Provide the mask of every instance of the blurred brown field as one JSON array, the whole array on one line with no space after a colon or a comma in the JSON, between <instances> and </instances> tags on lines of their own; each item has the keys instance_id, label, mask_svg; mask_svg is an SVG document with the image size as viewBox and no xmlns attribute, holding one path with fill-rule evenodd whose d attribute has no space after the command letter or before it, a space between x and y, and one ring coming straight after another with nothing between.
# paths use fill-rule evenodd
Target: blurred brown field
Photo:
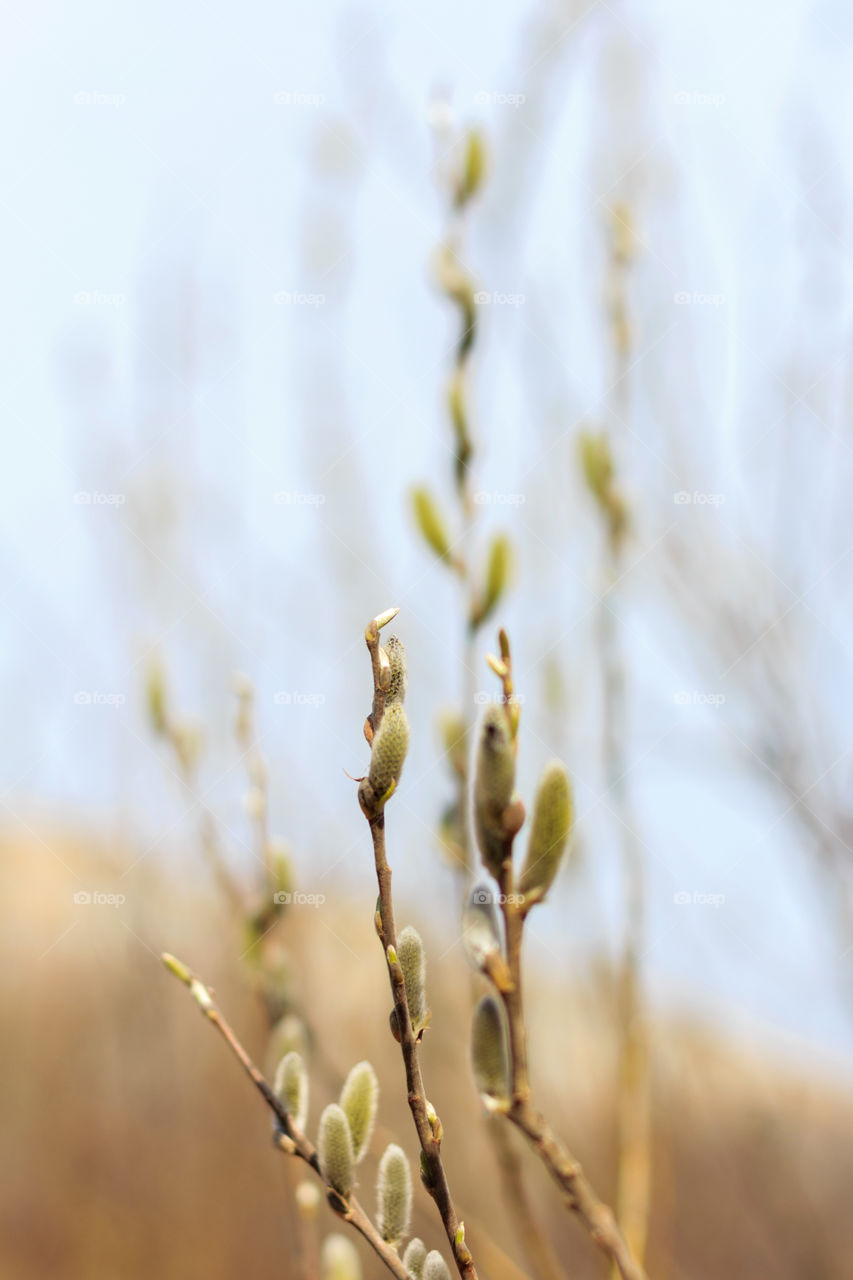
<instances>
[{"instance_id":1,"label":"blurred brown field","mask_svg":"<svg viewBox=\"0 0 853 1280\"><path fill-rule=\"evenodd\" d=\"M150 860L136 868L122 906L73 905L78 875L115 893L129 850L106 852L84 835L17 831L2 838L2 876L4 1166L0 1274L18 1279L169 1279L295 1276L293 1186L303 1173L271 1146L268 1114L224 1046L159 962L158 952L169 946L214 984L221 1006L253 1055L263 1056L266 1033L261 1006L248 989L237 932L210 888ZM653 1031L655 1192L648 1269L658 1280L765 1277L769 1280L843 1280L853 1251L849 1195L853 1180L853 1098L821 1068L801 1072L715 1037L698 1025L658 1025ZM371 1059L382 1086L379 1128L361 1175L361 1198L372 1205L376 1158L384 1138L402 1142L414 1162L417 1148L402 1088L400 1055L388 1031L383 966L372 927L373 901L326 901L322 913L292 910L281 929L314 1042L310 1130L355 1060ZM481 1273L495 1280L529 1274L503 1205L493 1151L467 1065L467 1030L472 987L459 946L436 933L415 903L401 903L400 918L417 923L427 942L432 1025L423 1047L425 1078L446 1132L444 1155ZM546 975L533 956L528 980L534 1083L557 1130L569 1140L603 1195L614 1194L614 987L605 971ZM524 1158L529 1188L569 1278L605 1275L605 1265L564 1209L536 1160ZM433 1247L441 1247L440 1227L426 1192L417 1189L414 1228ZM319 1231L339 1230L334 1214L321 1205ZM362 1249L365 1277L382 1275L380 1265Z\"/></svg>"}]
</instances>

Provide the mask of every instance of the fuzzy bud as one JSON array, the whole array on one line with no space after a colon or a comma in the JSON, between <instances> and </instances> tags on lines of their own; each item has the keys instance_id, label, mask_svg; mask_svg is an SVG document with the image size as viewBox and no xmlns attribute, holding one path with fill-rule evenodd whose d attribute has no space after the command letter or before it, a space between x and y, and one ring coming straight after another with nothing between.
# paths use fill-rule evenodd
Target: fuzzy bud
<instances>
[{"instance_id":1,"label":"fuzzy bud","mask_svg":"<svg viewBox=\"0 0 853 1280\"><path fill-rule=\"evenodd\" d=\"M472 129L466 138L464 159L461 173L457 184L456 201L457 208L462 208L477 194L483 183L486 174L487 160L486 146L482 135L477 129Z\"/></svg>"},{"instance_id":2,"label":"fuzzy bud","mask_svg":"<svg viewBox=\"0 0 853 1280\"><path fill-rule=\"evenodd\" d=\"M378 730L373 738L368 779L376 802L383 803L391 794L399 781L408 750L409 740L409 724L401 702L395 702L386 708Z\"/></svg>"},{"instance_id":3,"label":"fuzzy bud","mask_svg":"<svg viewBox=\"0 0 853 1280\"><path fill-rule=\"evenodd\" d=\"M450 1280L450 1274L446 1264L440 1253L436 1250L433 1250L428 1253L424 1262L422 1273L422 1280Z\"/></svg>"},{"instance_id":4,"label":"fuzzy bud","mask_svg":"<svg viewBox=\"0 0 853 1280\"><path fill-rule=\"evenodd\" d=\"M492 542L487 563L485 586L481 598L475 606L472 617L472 624L478 628L491 616L508 587L512 569L512 553L509 539L504 535L498 535Z\"/></svg>"},{"instance_id":5,"label":"fuzzy bud","mask_svg":"<svg viewBox=\"0 0 853 1280\"><path fill-rule=\"evenodd\" d=\"M309 1082L300 1053L292 1051L284 1056L278 1066L274 1080L274 1091L286 1108L292 1119L296 1129L303 1132L307 1118L309 1095Z\"/></svg>"},{"instance_id":6,"label":"fuzzy bud","mask_svg":"<svg viewBox=\"0 0 853 1280\"><path fill-rule=\"evenodd\" d=\"M163 667L159 661L153 661L148 669L146 691L149 719L154 733L159 736L165 735L168 729L168 700L165 673Z\"/></svg>"},{"instance_id":7,"label":"fuzzy bud","mask_svg":"<svg viewBox=\"0 0 853 1280\"><path fill-rule=\"evenodd\" d=\"M353 1189L355 1164L350 1127L345 1113L338 1104L329 1104L322 1113L317 1144L322 1174L329 1185L345 1200Z\"/></svg>"},{"instance_id":8,"label":"fuzzy bud","mask_svg":"<svg viewBox=\"0 0 853 1280\"><path fill-rule=\"evenodd\" d=\"M397 941L397 954L404 978L406 998L411 1024L416 1037L428 1020L425 984L426 959L422 938L412 926L406 926L399 935Z\"/></svg>"},{"instance_id":9,"label":"fuzzy bud","mask_svg":"<svg viewBox=\"0 0 853 1280\"><path fill-rule=\"evenodd\" d=\"M322 1280L362 1280L362 1265L357 1251L349 1239L338 1233L333 1233L326 1238L323 1244L321 1254L321 1270Z\"/></svg>"},{"instance_id":10,"label":"fuzzy bud","mask_svg":"<svg viewBox=\"0 0 853 1280\"><path fill-rule=\"evenodd\" d=\"M473 1013L471 1040L471 1058L475 1084L486 1105L492 1109L499 1109L509 1101L509 1072L507 1042L503 1011L495 997L488 995L480 1000Z\"/></svg>"},{"instance_id":11,"label":"fuzzy bud","mask_svg":"<svg viewBox=\"0 0 853 1280\"><path fill-rule=\"evenodd\" d=\"M377 1187L377 1200L378 1204L377 1225L384 1240L397 1246L408 1232L412 1201L412 1186L409 1162L401 1148L395 1144L391 1144L386 1148L379 1165Z\"/></svg>"},{"instance_id":12,"label":"fuzzy bud","mask_svg":"<svg viewBox=\"0 0 853 1280\"><path fill-rule=\"evenodd\" d=\"M492 705L487 710L482 724L477 759L474 792L474 815L476 836L484 864L495 877L499 876L504 858L508 851L508 837L504 822L504 815L512 798L515 775L515 754L507 717L501 705Z\"/></svg>"},{"instance_id":13,"label":"fuzzy bud","mask_svg":"<svg viewBox=\"0 0 853 1280\"><path fill-rule=\"evenodd\" d=\"M340 1097L340 1105L346 1115L351 1131L354 1158L357 1164L363 1158L371 1137L376 1116L378 1100L378 1081L372 1065L366 1061L362 1061L352 1068L343 1087Z\"/></svg>"},{"instance_id":14,"label":"fuzzy bud","mask_svg":"<svg viewBox=\"0 0 853 1280\"><path fill-rule=\"evenodd\" d=\"M407 665L404 645L397 635L391 635L384 646L388 657L390 668L390 680L386 690L386 706L398 702L404 702L407 689Z\"/></svg>"},{"instance_id":15,"label":"fuzzy bud","mask_svg":"<svg viewBox=\"0 0 853 1280\"><path fill-rule=\"evenodd\" d=\"M442 560L447 563L451 563L452 555L450 537L442 514L436 502L428 490L424 488L419 488L414 491L412 498L414 514L419 531L430 549Z\"/></svg>"},{"instance_id":16,"label":"fuzzy bud","mask_svg":"<svg viewBox=\"0 0 853 1280\"><path fill-rule=\"evenodd\" d=\"M427 1255L423 1241L416 1237L409 1242L402 1259L403 1264L412 1280L422 1280L423 1270Z\"/></svg>"},{"instance_id":17,"label":"fuzzy bud","mask_svg":"<svg viewBox=\"0 0 853 1280\"><path fill-rule=\"evenodd\" d=\"M528 909L537 902L543 900L556 876L572 824L572 795L568 776L561 762L553 759L545 768L536 795L526 858L519 884L519 891L524 897L524 908Z\"/></svg>"},{"instance_id":18,"label":"fuzzy bud","mask_svg":"<svg viewBox=\"0 0 853 1280\"><path fill-rule=\"evenodd\" d=\"M295 1203L300 1214L305 1220L311 1220L316 1217L322 1200L321 1194L316 1183L312 1181L304 1180L299 1182L295 1189L294 1194Z\"/></svg>"}]
</instances>

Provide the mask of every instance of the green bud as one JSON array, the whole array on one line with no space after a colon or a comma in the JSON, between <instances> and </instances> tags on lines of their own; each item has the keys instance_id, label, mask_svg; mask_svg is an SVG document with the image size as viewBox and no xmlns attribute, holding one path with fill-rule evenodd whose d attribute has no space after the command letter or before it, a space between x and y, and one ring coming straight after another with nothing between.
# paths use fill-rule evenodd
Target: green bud
<instances>
[{"instance_id":1,"label":"green bud","mask_svg":"<svg viewBox=\"0 0 853 1280\"><path fill-rule=\"evenodd\" d=\"M502 955L503 950L500 920L490 888L480 884L473 889L463 910L462 927L462 940L467 957L474 967L481 971L485 970L488 957L494 955Z\"/></svg>"},{"instance_id":2,"label":"green bud","mask_svg":"<svg viewBox=\"0 0 853 1280\"><path fill-rule=\"evenodd\" d=\"M462 715L456 711L450 710L442 713L439 723L444 749L447 755L451 768L460 780L465 780L467 773L467 725Z\"/></svg>"},{"instance_id":3,"label":"green bud","mask_svg":"<svg viewBox=\"0 0 853 1280\"><path fill-rule=\"evenodd\" d=\"M409 1162L401 1148L393 1143L386 1148L379 1165L377 1187L377 1200L378 1204L377 1225L383 1239L396 1247L408 1232L412 1201L412 1186Z\"/></svg>"},{"instance_id":4,"label":"green bud","mask_svg":"<svg viewBox=\"0 0 853 1280\"><path fill-rule=\"evenodd\" d=\"M559 761L553 759L545 768L536 795L526 858L518 887L525 900L525 909L544 899L556 876L572 824L572 797L570 783L565 769Z\"/></svg>"},{"instance_id":5,"label":"green bud","mask_svg":"<svg viewBox=\"0 0 853 1280\"><path fill-rule=\"evenodd\" d=\"M349 1239L338 1233L333 1233L327 1237L323 1243L321 1254L321 1270L322 1280L362 1280L362 1265L357 1251Z\"/></svg>"},{"instance_id":6,"label":"green bud","mask_svg":"<svg viewBox=\"0 0 853 1280\"><path fill-rule=\"evenodd\" d=\"M322 1174L327 1183L345 1200L353 1190L355 1165L350 1127L345 1113L339 1105L330 1103L324 1110L321 1116L317 1143Z\"/></svg>"},{"instance_id":7,"label":"green bud","mask_svg":"<svg viewBox=\"0 0 853 1280\"><path fill-rule=\"evenodd\" d=\"M473 1013L471 1040L471 1058L475 1084L487 1106L497 1110L509 1100L509 1071L507 1041L503 1011L495 996L487 995L480 1000Z\"/></svg>"},{"instance_id":8,"label":"green bud","mask_svg":"<svg viewBox=\"0 0 853 1280\"><path fill-rule=\"evenodd\" d=\"M467 135L462 171L457 185L456 200L457 207L461 208L478 193L484 181L487 164L487 154L484 140L480 131L473 129Z\"/></svg>"},{"instance_id":9,"label":"green bud","mask_svg":"<svg viewBox=\"0 0 853 1280\"><path fill-rule=\"evenodd\" d=\"M413 1280L422 1280L423 1269L427 1256L427 1252L423 1242L415 1236L409 1243L404 1253L402 1260L404 1266Z\"/></svg>"},{"instance_id":10,"label":"green bud","mask_svg":"<svg viewBox=\"0 0 853 1280\"><path fill-rule=\"evenodd\" d=\"M401 702L395 702L386 708L378 730L373 738L368 779L376 801L384 803L393 791L399 781L408 750L409 740L409 726L405 711Z\"/></svg>"},{"instance_id":11,"label":"green bud","mask_svg":"<svg viewBox=\"0 0 853 1280\"><path fill-rule=\"evenodd\" d=\"M378 1100L378 1081L372 1065L366 1061L362 1061L352 1068L343 1087L340 1097L340 1105L346 1115L351 1131L354 1158L357 1163L363 1158L371 1137L376 1116Z\"/></svg>"},{"instance_id":12,"label":"green bud","mask_svg":"<svg viewBox=\"0 0 853 1280\"><path fill-rule=\"evenodd\" d=\"M300 1053L292 1051L284 1056L278 1066L274 1080L274 1089L276 1094L286 1107L296 1128L303 1133L307 1118L309 1095L309 1082Z\"/></svg>"},{"instance_id":13,"label":"green bud","mask_svg":"<svg viewBox=\"0 0 853 1280\"><path fill-rule=\"evenodd\" d=\"M509 583L512 566L512 554L510 540L504 535L497 535L491 544L487 566L485 587L481 598L475 606L471 620L473 626L478 627L489 618L500 601Z\"/></svg>"},{"instance_id":14,"label":"green bud","mask_svg":"<svg viewBox=\"0 0 853 1280\"><path fill-rule=\"evenodd\" d=\"M450 537L443 517L435 501L429 491L424 488L417 488L412 495L414 514L418 528L423 538L435 554L446 563L450 563L452 558Z\"/></svg>"},{"instance_id":15,"label":"green bud","mask_svg":"<svg viewBox=\"0 0 853 1280\"><path fill-rule=\"evenodd\" d=\"M386 690L386 705L398 702L404 702L407 689L407 667L405 649L402 642L396 635L391 635L384 646L389 660L390 668L390 682Z\"/></svg>"},{"instance_id":16,"label":"green bud","mask_svg":"<svg viewBox=\"0 0 853 1280\"><path fill-rule=\"evenodd\" d=\"M426 1024L428 1017L425 984L426 959L422 939L413 927L407 925L397 937L397 954L404 978L406 998L411 1024L416 1036Z\"/></svg>"},{"instance_id":17,"label":"green bud","mask_svg":"<svg viewBox=\"0 0 853 1280\"><path fill-rule=\"evenodd\" d=\"M499 875L508 845L503 816L512 798L515 775L515 756L507 717L502 706L493 704L487 710L482 723L477 759L474 792L474 815L476 836L484 864L495 877Z\"/></svg>"},{"instance_id":18,"label":"green bud","mask_svg":"<svg viewBox=\"0 0 853 1280\"><path fill-rule=\"evenodd\" d=\"M159 736L165 735L168 728L167 692L165 674L162 664L158 661L153 661L148 667L146 690L149 719L154 733Z\"/></svg>"},{"instance_id":19,"label":"green bud","mask_svg":"<svg viewBox=\"0 0 853 1280\"><path fill-rule=\"evenodd\" d=\"M604 433L583 432L579 439L582 470L589 490L602 505L606 502L606 496L613 482L614 468L608 440Z\"/></svg>"},{"instance_id":20,"label":"green bud","mask_svg":"<svg viewBox=\"0 0 853 1280\"><path fill-rule=\"evenodd\" d=\"M432 1250L426 1257L423 1268L422 1275L422 1280L450 1280L450 1274L446 1264L438 1251Z\"/></svg>"}]
</instances>

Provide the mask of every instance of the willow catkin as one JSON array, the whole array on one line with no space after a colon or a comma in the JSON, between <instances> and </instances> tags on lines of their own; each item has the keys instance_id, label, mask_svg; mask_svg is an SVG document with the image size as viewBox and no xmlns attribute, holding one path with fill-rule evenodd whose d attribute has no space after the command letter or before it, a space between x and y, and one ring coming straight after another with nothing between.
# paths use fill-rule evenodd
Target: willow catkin
<instances>
[{"instance_id":1,"label":"willow catkin","mask_svg":"<svg viewBox=\"0 0 853 1280\"><path fill-rule=\"evenodd\" d=\"M426 960L423 942L418 932L411 926L406 926L399 934L397 940L397 958L403 973L407 1006L412 1027L416 1035L425 1026L428 1013L425 982Z\"/></svg>"},{"instance_id":2,"label":"willow catkin","mask_svg":"<svg viewBox=\"0 0 853 1280\"><path fill-rule=\"evenodd\" d=\"M333 1233L324 1240L321 1252L321 1272L322 1280L362 1280L362 1265L357 1251L349 1239L338 1233Z\"/></svg>"},{"instance_id":3,"label":"willow catkin","mask_svg":"<svg viewBox=\"0 0 853 1280\"><path fill-rule=\"evenodd\" d=\"M410 1166L406 1155L398 1145L392 1143L386 1148L379 1165L377 1183L377 1225L383 1240L397 1246L408 1232L412 1201L412 1186Z\"/></svg>"},{"instance_id":4,"label":"willow catkin","mask_svg":"<svg viewBox=\"0 0 853 1280\"><path fill-rule=\"evenodd\" d=\"M402 1258L403 1263L413 1280L422 1280L423 1270L427 1255L425 1246L420 1238L415 1237L408 1244Z\"/></svg>"},{"instance_id":5,"label":"willow catkin","mask_svg":"<svg viewBox=\"0 0 853 1280\"><path fill-rule=\"evenodd\" d=\"M502 954L503 949L500 919L496 908L491 890L483 885L478 885L472 891L463 910L462 923L462 941L467 957L474 967L481 971L485 970L489 957Z\"/></svg>"},{"instance_id":6,"label":"willow catkin","mask_svg":"<svg viewBox=\"0 0 853 1280\"><path fill-rule=\"evenodd\" d=\"M386 707L393 703L404 702L407 689L408 676L405 649L403 643L396 635L391 635L384 646L389 661L390 673L390 681L385 692L386 702Z\"/></svg>"},{"instance_id":7,"label":"willow catkin","mask_svg":"<svg viewBox=\"0 0 853 1280\"><path fill-rule=\"evenodd\" d=\"M480 1094L487 1103L492 1105L505 1103L509 1097L509 1067L507 1039L503 1010L494 996L488 994L480 1000L473 1013L471 1036L471 1060L475 1084Z\"/></svg>"},{"instance_id":8,"label":"willow catkin","mask_svg":"<svg viewBox=\"0 0 853 1280\"><path fill-rule=\"evenodd\" d=\"M474 822L477 841L484 864L495 877L499 876L507 848L507 839L503 820L505 812L512 798L515 776L515 756L507 717L502 706L494 705L487 709L481 726L477 758L474 791Z\"/></svg>"},{"instance_id":9,"label":"willow catkin","mask_svg":"<svg viewBox=\"0 0 853 1280\"><path fill-rule=\"evenodd\" d=\"M301 1055L297 1052L291 1051L282 1058L277 1068L274 1080L274 1091L286 1108L296 1128L300 1131L304 1131L307 1118L309 1095L309 1083Z\"/></svg>"},{"instance_id":10,"label":"willow catkin","mask_svg":"<svg viewBox=\"0 0 853 1280\"><path fill-rule=\"evenodd\" d=\"M558 760L552 760L545 768L536 795L526 857L518 887L525 900L525 906L529 907L544 899L556 876L572 825L572 794L568 776L564 767Z\"/></svg>"},{"instance_id":11,"label":"willow catkin","mask_svg":"<svg viewBox=\"0 0 853 1280\"><path fill-rule=\"evenodd\" d=\"M441 1254L437 1250L432 1250L428 1254L425 1260L422 1273L422 1280L450 1280L450 1274L447 1266Z\"/></svg>"},{"instance_id":12,"label":"willow catkin","mask_svg":"<svg viewBox=\"0 0 853 1280\"><path fill-rule=\"evenodd\" d=\"M355 1165L350 1127L343 1109L338 1104L330 1104L324 1110L321 1117L317 1144L321 1171L327 1183L345 1199L353 1189Z\"/></svg>"},{"instance_id":13,"label":"willow catkin","mask_svg":"<svg viewBox=\"0 0 853 1280\"><path fill-rule=\"evenodd\" d=\"M374 797L377 802L385 802L399 781L409 746L409 726L405 711L401 702L394 702L386 708L378 730L373 738L368 779Z\"/></svg>"},{"instance_id":14,"label":"willow catkin","mask_svg":"<svg viewBox=\"0 0 853 1280\"><path fill-rule=\"evenodd\" d=\"M370 1062L362 1061L352 1068L341 1092L339 1103L347 1118L351 1134L354 1158L357 1164L363 1158L371 1137L377 1112L379 1086L375 1072Z\"/></svg>"},{"instance_id":15,"label":"willow catkin","mask_svg":"<svg viewBox=\"0 0 853 1280\"><path fill-rule=\"evenodd\" d=\"M427 489L421 487L414 491L412 497L415 519L419 530L426 543L439 558L448 563L452 560L451 540L443 516L435 500Z\"/></svg>"}]
</instances>

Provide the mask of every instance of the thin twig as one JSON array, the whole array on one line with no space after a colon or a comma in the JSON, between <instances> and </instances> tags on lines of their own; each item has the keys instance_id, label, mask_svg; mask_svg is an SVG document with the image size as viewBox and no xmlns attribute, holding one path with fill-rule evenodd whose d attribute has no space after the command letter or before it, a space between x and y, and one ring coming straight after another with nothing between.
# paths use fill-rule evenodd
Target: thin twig
<instances>
[{"instance_id":1,"label":"thin twig","mask_svg":"<svg viewBox=\"0 0 853 1280\"><path fill-rule=\"evenodd\" d=\"M384 1240L364 1209L353 1195L343 1198L324 1180L317 1150L302 1132L296 1128L289 1112L251 1059L215 1003L210 991L195 974L173 956L164 954L162 958L169 971L188 987L203 1015L216 1027L276 1118L279 1131L276 1145L288 1154L296 1155L309 1165L324 1184L330 1206L338 1216L349 1223L367 1242L397 1280L408 1280L408 1273L395 1249Z\"/></svg>"},{"instance_id":2,"label":"thin twig","mask_svg":"<svg viewBox=\"0 0 853 1280\"><path fill-rule=\"evenodd\" d=\"M397 959L397 940L392 891L392 872L387 860L384 811L375 812L363 787L359 789L359 798L370 827L379 892L380 907L377 926L384 949L405 1070L409 1104L422 1152L421 1175L424 1185L436 1204L460 1275L465 1280L478 1280L473 1258L465 1240L464 1227L455 1208L441 1154L442 1129L438 1118L431 1119L419 1060L418 1041L413 1028L408 1006L403 971ZM378 730L384 713L385 695L380 678L379 631L387 614L375 619L367 626L365 637L372 664L374 687L371 726L373 733ZM391 618L397 613L389 610Z\"/></svg>"},{"instance_id":3,"label":"thin twig","mask_svg":"<svg viewBox=\"0 0 853 1280\"><path fill-rule=\"evenodd\" d=\"M510 1096L505 1112L508 1118L525 1136L564 1195L571 1210L578 1216L593 1240L617 1268L622 1280L645 1280L644 1270L634 1257L622 1234L611 1208L601 1201L584 1174L579 1162L556 1137L544 1116L533 1104L530 1084L522 989L522 944L526 912L524 903L517 901L512 855L514 835L509 835L505 841L499 882L501 907L505 923L506 955L509 979L498 988L507 1015L510 1067ZM490 664L502 680L505 699L513 694L512 663L508 637L501 631L501 660L490 659ZM506 712L513 730L518 726L518 704L506 702Z\"/></svg>"}]
</instances>

